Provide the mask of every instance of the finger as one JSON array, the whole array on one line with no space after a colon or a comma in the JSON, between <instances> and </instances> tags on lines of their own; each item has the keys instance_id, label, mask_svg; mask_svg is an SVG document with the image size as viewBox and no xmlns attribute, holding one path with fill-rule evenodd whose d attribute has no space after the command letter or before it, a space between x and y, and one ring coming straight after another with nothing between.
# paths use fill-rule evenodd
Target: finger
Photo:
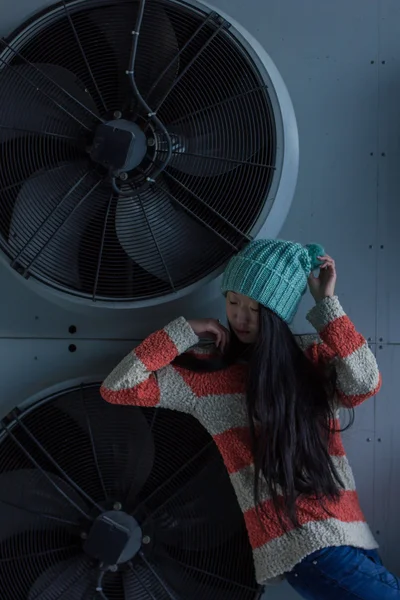
<instances>
[{"instance_id":1,"label":"finger","mask_svg":"<svg viewBox=\"0 0 400 600\"><path fill-rule=\"evenodd\" d=\"M230 333L228 330L225 335L224 345L223 350L225 351L229 345L230 341Z\"/></svg>"},{"instance_id":2,"label":"finger","mask_svg":"<svg viewBox=\"0 0 400 600\"><path fill-rule=\"evenodd\" d=\"M228 330L227 339L227 347L229 347L231 340L231 335L229 331Z\"/></svg>"},{"instance_id":3,"label":"finger","mask_svg":"<svg viewBox=\"0 0 400 600\"><path fill-rule=\"evenodd\" d=\"M327 269L331 269L331 270L335 269L335 265L334 261L326 260L328 261L324 261L320 266L320 269L326 270Z\"/></svg>"},{"instance_id":4,"label":"finger","mask_svg":"<svg viewBox=\"0 0 400 600\"><path fill-rule=\"evenodd\" d=\"M220 348L222 352L224 352L226 347L226 334L224 333L222 333L221 338L221 343Z\"/></svg>"},{"instance_id":5,"label":"finger","mask_svg":"<svg viewBox=\"0 0 400 600\"><path fill-rule=\"evenodd\" d=\"M323 264L325 267L326 265L330 265L335 266L335 262L333 258L328 255L325 256L319 257L318 257L322 262L321 269Z\"/></svg>"},{"instance_id":6,"label":"finger","mask_svg":"<svg viewBox=\"0 0 400 600\"><path fill-rule=\"evenodd\" d=\"M207 328L206 326L207 331L216 335L225 329L219 322L215 320L211 320L207 325Z\"/></svg>"},{"instance_id":7,"label":"finger","mask_svg":"<svg viewBox=\"0 0 400 600\"><path fill-rule=\"evenodd\" d=\"M222 339L222 335L220 331L217 331L216 336L216 347L219 348L220 348L221 343Z\"/></svg>"},{"instance_id":8,"label":"finger","mask_svg":"<svg viewBox=\"0 0 400 600\"><path fill-rule=\"evenodd\" d=\"M324 255L323 255L316 257L320 260L326 261L324 260L334 261L334 260L330 255L326 254Z\"/></svg>"}]
</instances>

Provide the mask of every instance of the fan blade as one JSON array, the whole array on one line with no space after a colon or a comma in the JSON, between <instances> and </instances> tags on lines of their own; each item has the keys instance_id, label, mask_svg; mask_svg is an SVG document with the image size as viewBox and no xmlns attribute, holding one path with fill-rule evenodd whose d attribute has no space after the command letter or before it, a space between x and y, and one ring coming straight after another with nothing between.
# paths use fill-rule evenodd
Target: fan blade
<instances>
[{"instance_id":1,"label":"fan blade","mask_svg":"<svg viewBox=\"0 0 400 600\"><path fill-rule=\"evenodd\" d=\"M194 477L182 486L181 490L165 503L160 511L156 511L156 520L158 527L158 539L164 544L188 550L206 550L225 543L237 533L243 526L243 517L238 505L227 473L223 464L218 461L209 464L205 467Z\"/></svg>"},{"instance_id":2,"label":"fan blade","mask_svg":"<svg viewBox=\"0 0 400 600\"><path fill-rule=\"evenodd\" d=\"M216 557L215 564L212 559L212 555L205 561L202 569L195 559L194 564L190 560L186 563L166 555L160 554L153 562L155 563L154 567L167 588L173 591L175 594L174 598L189 598L192 600L199 600L215 598L219 600L232 600L232 598L237 598L242 597L243 590L235 582L231 577L235 576L231 570L230 577L225 579L218 570L219 557Z\"/></svg>"},{"instance_id":3,"label":"fan blade","mask_svg":"<svg viewBox=\"0 0 400 600\"><path fill-rule=\"evenodd\" d=\"M179 282L182 278L182 274L193 271L193 265L200 266L209 253L211 248L215 248L216 238L208 229L202 226L180 209L173 206L169 197L165 192L152 188L142 196L126 197L121 197L118 201L116 213L116 230L119 241L126 254L144 269L164 282Z\"/></svg>"},{"instance_id":4,"label":"fan blade","mask_svg":"<svg viewBox=\"0 0 400 600\"><path fill-rule=\"evenodd\" d=\"M53 565L41 574L32 587L27 600L59 600L64 597L80 598L89 598L89 590L93 592L96 582L93 561L82 554L81 556Z\"/></svg>"},{"instance_id":5,"label":"fan blade","mask_svg":"<svg viewBox=\"0 0 400 600\"><path fill-rule=\"evenodd\" d=\"M185 573L181 568L178 573L174 563L170 564L164 569L157 565L146 563L141 560L137 560L131 567L131 570L125 572L123 579L124 591L126 600L133 598L140 600L171 600L171 598L178 600L176 596L177 591L186 590L187 594L180 595L179 598L192 598L195 589L194 582L190 577L188 582L188 573ZM183 589L183 583L187 584Z\"/></svg>"},{"instance_id":6,"label":"fan blade","mask_svg":"<svg viewBox=\"0 0 400 600\"><path fill-rule=\"evenodd\" d=\"M93 457L93 466L97 471L97 476L101 481L106 496L111 500L121 502L125 511L134 507L136 498L146 482L153 467L155 451L153 438L147 421L140 408L109 405L99 397L94 402L83 399L79 402L60 403L59 408L71 416L88 435L88 442L87 455Z\"/></svg>"},{"instance_id":7,"label":"fan blade","mask_svg":"<svg viewBox=\"0 0 400 600\"><path fill-rule=\"evenodd\" d=\"M25 135L30 132L46 135L64 136L76 139L82 128L82 124L90 127L98 113L97 109L90 95L86 92L83 84L72 72L65 68L57 65L42 63L35 63L31 65L27 64L12 65L8 67L4 65L0 70L0 143Z\"/></svg>"},{"instance_id":8,"label":"fan blade","mask_svg":"<svg viewBox=\"0 0 400 600\"><path fill-rule=\"evenodd\" d=\"M188 175L206 177L222 175L249 161L260 149L255 130L253 116L238 103L227 108L226 105L218 106L190 117L184 117L168 128L173 146L173 155L169 165L181 172ZM163 149L162 143L159 148Z\"/></svg>"},{"instance_id":9,"label":"fan blade","mask_svg":"<svg viewBox=\"0 0 400 600\"><path fill-rule=\"evenodd\" d=\"M30 528L39 529L52 523L68 525L68 522L77 523L82 520L82 516L78 509L71 504L38 470L30 469L22 469L15 471L5 472L0 475L0 543L13 535L24 531ZM52 482L70 499L86 513L86 507L85 503L76 491L61 478L51 473L46 473Z\"/></svg>"},{"instance_id":10,"label":"fan blade","mask_svg":"<svg viewBox=\"0 0 400 600\"><path fill-rule=\"evenodd\" d=\"M20 257L21 264L28 267L33 260L35 267L42 270L49 277L56 280L62 272L69 285L78 288L80 284L79 263L79 251L88 222L108 199L108 191L102 199L96 193L96 202L91 198L80 203L96 184L98 177L88 170L88 162L82 160L69 164L59 165L54 169L43 170L32 175L22 186L15 201L9 231L9 245Z\"/></svg>"},{"instance_id":11,"label":"fan blade","mask_svg":"<svg viewBox=\"0 0 400 600\"><path fill-rule=\"evenodd\" d=\"M191 568L190 564L185 564L165 555L157 555L143 561L136 561L131 570L124 573L124 588L126 600L133 598L144 600L165 600L189 598L193 600L200 600L217 597L222 600L230 600L236 596L238 588L235 582L223 579L211 571L199 568Z\"/></svg>"},{"instance_id":12,"label":"fan blade","mask_svg":"<svg viewBox=\"0 0 400 600\"><path fill-rule=\"evenodd\" d=\"M174 29L163 7L158 4L154 8L146 6L138 47L138 51L135 69L135 76L140 93L146 97L152 85L178 54L179 48ZM115 92L121 101L132 93L126 71L128 67L132 42L132 34L137 16L138 3L124 3L118 7L118 13L111 5L92 10L89 16L90 20L97 30L98 36L104 38L106 47L111 50L111 54L117 70L117 88ZM156 105L157 101L170 87L179 71L179 59L177 59L165 73L154 91L148 99L151 105ZM110 60L110 52L107 57L107 65ZM114 107L121 109L121 105Z\"/></svg>"}]
</instances>

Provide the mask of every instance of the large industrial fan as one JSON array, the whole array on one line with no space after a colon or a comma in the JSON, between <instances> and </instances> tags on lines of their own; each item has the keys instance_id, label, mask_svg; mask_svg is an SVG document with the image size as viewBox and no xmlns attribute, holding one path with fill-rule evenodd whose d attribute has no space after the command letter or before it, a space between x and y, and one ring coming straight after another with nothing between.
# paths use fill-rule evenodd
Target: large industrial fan
<instances>
[{"instance_id":1,"label":"large industrial fan","mask_svg":"<svg viewBox=\"0 0 400 600\"><path fill-rule=\"evenodd\" d=\"M176 0L65 0L37 15L0 43L0 249L15 271L71 298L108 303L161 302L215 277L232 254L259 232L273 209L286 165L291 181L285 190L282 211L290 204L297 172L297 132L290 102L282 83L279 97L261 60L245 45L226 19L200 5Z\"/></svg>"},{"instance_id":2,"label":"large industrial fan","mask_svg":"<svg viewBox=\"0 0 400 600\"><path fill-rule=\"evenodd\" d=\"M186 415L160 409L144 409L109 405L100 398L97 385L84 385L41 400L23 412L16 411L3 420L0 435L0 598L5 600L254 600L262 594L255 581L251 551L242 515L226 470L212 439L196 420Z\"/></svg>"}]
</instances>

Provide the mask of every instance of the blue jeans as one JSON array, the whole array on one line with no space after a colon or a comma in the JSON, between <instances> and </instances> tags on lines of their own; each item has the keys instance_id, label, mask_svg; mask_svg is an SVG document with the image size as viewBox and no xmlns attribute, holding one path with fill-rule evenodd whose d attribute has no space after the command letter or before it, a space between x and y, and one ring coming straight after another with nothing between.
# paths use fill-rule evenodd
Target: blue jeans
<instances>
[{"instance_id":1,"label":"blue jeans","mask_svg":"<svg viewBox=\"0 0 400 600\"><path fill-rule=\"evenodd\" d=\"M347 546L341 547L332 547L313 553L296 566L293 571L287 574L287 581L302 597L308 600L373 600L400 599L400 579L392 574L384 567L377 551L369 551Z\"/></svg>"}]
</instances>

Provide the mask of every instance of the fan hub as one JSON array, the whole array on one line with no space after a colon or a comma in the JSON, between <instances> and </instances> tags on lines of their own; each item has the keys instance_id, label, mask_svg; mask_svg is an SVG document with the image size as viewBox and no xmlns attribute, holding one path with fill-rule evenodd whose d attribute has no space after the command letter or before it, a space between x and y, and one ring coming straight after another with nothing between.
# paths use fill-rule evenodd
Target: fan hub
<instances>
[{"instance_id":1,"label":"fan hub","mask_svg":"<svg viewBox=\"0 0 400 600\"><path fill-rule=\"evenodd\" d=\"M83 548L86 554L99 561L107 565L115 565L124 563L133 558L139 551L142 545L142 531L138 523L132 516L120 511L109 511L100 515L95 521L84 544Z\"/></svg>"},{"instance_id":2,"label":"fan hub","mask_svg":"<svg viewBox=\"0 0 400 600\"><path fill-rule=\"evenodd\" d=\"M99 163L108 168L116 175L122 172L130 171L139 165L145 157L147 150L147 140L144 133L137 124L125 119L115 119L104 123L100 124L96 130L92 146L90 151L90 155L93 161Z\"/></svg>"}]
</instances>

